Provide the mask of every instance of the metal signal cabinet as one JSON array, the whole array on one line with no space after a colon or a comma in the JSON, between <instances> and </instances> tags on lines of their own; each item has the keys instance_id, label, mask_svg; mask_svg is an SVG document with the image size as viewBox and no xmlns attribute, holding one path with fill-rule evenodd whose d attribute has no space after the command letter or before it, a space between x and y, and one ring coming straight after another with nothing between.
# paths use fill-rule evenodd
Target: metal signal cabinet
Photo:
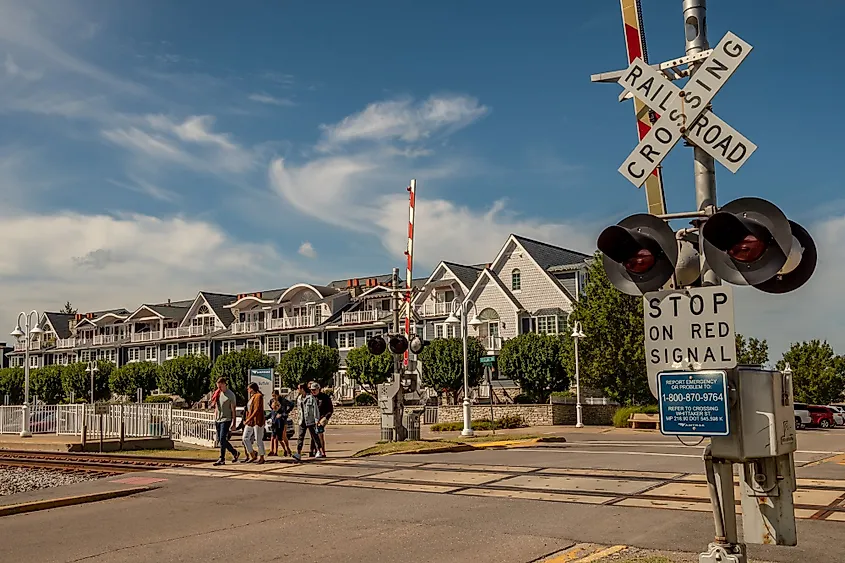
<instances>
[{"instance_id":1,"label":"metal signal cabinet","mask_svg":"<svg viewBox=\"0 0 845 563\"><path fill-rule=\"evenodd\" d=\"M797 448L791 372L784 373L747 366L740 366L728 372L730 423L730 435L722 437L713 437L711 441L712 457L740 463L794 453Z\"/></svg>"}]
</instances>

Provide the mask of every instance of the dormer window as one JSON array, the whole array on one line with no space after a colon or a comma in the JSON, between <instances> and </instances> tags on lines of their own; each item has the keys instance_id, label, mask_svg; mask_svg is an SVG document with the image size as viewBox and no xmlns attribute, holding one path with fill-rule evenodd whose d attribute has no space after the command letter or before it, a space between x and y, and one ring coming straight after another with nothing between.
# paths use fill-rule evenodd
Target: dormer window
<instances>
[{"instance_id":1,"label":"dormer window","mask_svg":"<svg viewBox=\"0 0 845 563\"><path fill-rule=\"evenodd\" d=\"M207 305L203 304L199 308L197 312L197 315L206 315L211 314Z\"/></svg>"},{"instance_id":2,"label":"dormer window","mask_svg":"<svg viewBox=\"0 0 845 563\"><path fill-rule=\"evenodd\" d=\"M517 291L521 290L521 273L519 269L514 269L512 272L511 286L513 291Z\"/></svg>"}]
</instances>

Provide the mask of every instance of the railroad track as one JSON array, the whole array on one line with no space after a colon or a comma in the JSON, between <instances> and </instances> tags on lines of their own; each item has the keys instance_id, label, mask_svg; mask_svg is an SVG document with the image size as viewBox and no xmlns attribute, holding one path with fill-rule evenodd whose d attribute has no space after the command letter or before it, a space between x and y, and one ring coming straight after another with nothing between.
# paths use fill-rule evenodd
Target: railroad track
<instances>
[{"instance_id":1,"label":"railroad track","mask_svg":"<svg viewBox=\"0 0 845 563\"><path fill-rule=\"evenodd\" d=\"M180 467L202 463L200 460L181 459L162 457L77 453L55 452L44 452L17 450L0 450L0 467L13 467L38 468L111 475L160 469Z\"/></svg>"}]
</instances>

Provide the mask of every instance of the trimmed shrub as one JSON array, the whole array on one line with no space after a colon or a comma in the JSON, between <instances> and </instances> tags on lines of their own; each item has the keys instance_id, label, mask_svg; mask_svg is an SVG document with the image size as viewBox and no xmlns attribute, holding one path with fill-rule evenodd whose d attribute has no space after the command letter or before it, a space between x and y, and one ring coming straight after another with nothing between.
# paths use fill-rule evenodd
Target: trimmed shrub
<instances>
[{"instance_id":1,"label":"trimmed shrub","mask_svg":"<svg viewBox=\"0 0 845 563\"><path fill-rule=\"evenodd\" d=\"M171 403L173 398L169 395L150 395L144 398L144 403L153 403L157 404L166 403Z\"/></svg>"},{"instance_id":2,"label":"trimmed shrub","mask_svg":"<svg viewBox=\"0 0 845 563\"><path fill-rule=\"evenodd\" d=\"M533 404L531 397L523 393L519 393L521 394L516 395L513 399L514 404Z\"/></svg>"},{"instance_id":3,"label":"trimmed shrub","mask_svg":"<svg viewBox=\"0 0 845 563\"><path fill-rule=\"evenodd\" d=\"M528 425L523 417L519 415L507 415L501 418L495 420L495 425L488 420L475 420L471 422L472 429L479 431L483 430L514 429L527 427ZM459 431L463 429L463 422L457 421L458 422L438 423L431 425L431 431L436 432L446 432Z\"/></svg>"},{"instance_id":4,"label":"trimmed shrub","mask_svg":"<svg viewBox=\"0 0 845 563\"><path fill-rule=\"evenodd\" d=\"M636 406L622 407L616 411L613 417L613 425L617 428L629 428L628 420L631 414L639 413L652 414L656 414L659 412L657 406L653 405L647 406Z\"/></svg>"},{"instance_id":5,"label":"trimmed shrub","mask_svg":"<svg viewBox=\"0 0 845 563\"><path fill-rule=\"evenodd\" d=\"M377 400L374 396L369 393L363 392L365 393L361 393L354 398L354 406L369 406L377 404Z\"/></svg>"}]
</instances>

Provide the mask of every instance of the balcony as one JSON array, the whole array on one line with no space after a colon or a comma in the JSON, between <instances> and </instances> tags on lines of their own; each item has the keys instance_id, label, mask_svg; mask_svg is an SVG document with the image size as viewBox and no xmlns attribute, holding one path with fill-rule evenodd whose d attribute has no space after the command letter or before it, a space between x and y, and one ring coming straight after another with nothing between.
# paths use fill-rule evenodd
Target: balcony
<instances>
[{"instance_id":1,"label":"balcony","mask_svg":"<svg viewBox=\"0 0 845 563\"><path fill-rule=\"evenodd\" d=\"M14 346L14 351L25 351L26 345L26 341L16 342ZM41 348L41 342L36 340L30 342L29 351L38 350Z\"/></svg>"},{"instance_id":2,"label":"balcony","mask_svg":"<svg viewBox=\"0 0 845 563\"><path fill-rule=\"evenodd\" d=\"M164 339L181 338L202 336L214 331L219 330L219 327L207 325L203 325L199 326L193 326L173 328L168 328L164 330Z\"/></svg>"},{"instance_id":3,"label":"balcony","mask_svg":"<svg viewBox=\"0 0 845 563\"><path fill-rule=\"evenodd\" d=\"M313 327L318 324L317 320L312 316L293 316L274 319L270 319L266 324L267 330L279 330L305 328Z\"/></svg>"},{"instance_id":4,"label":"balcony","mask_svg":"<svg viewBox=\"0 0 845 563\"><path fill-rule=\"evenodd\" d=\"M115 343L123 337L113 334L111 335L95 335L92 342L95 346Z\"/></svg>"},{"instance_id":5,"label":"balcony","mask_svg":"<svg viewBox=\"0 0 845 563\"><path fill-rule=\"evenodd\" d=\"M342 313L341 324L345 325L350 324L357 324L370 323L378 321L381 311L377 310L360 310L362 311L346 312Z\"/></svg>"},{"instance_id":6,"label":"balcony","mask_svg":"<svg viewBox=\"0 0 845 563\"><path fill-rule=\"evenodd\" d=\"M251 334L261 332L265 330L265 323L262 321L250 321L248 322L237 322L232 324L232 334Z\"/></svg>"},{"instance_id":7,"label":"balcony","mask_svg":"<svg viewBox=\"0 0 845 563\"><path fill-rule=\"evenodd\" d=\"M157 341L161 339L161 331L150 331L148 332L135 333L131 334L130 341L133 343L137 343Z\"/></svg>"},{"instance_id":8,"label":"balcony","mask_svg":"<svg viewBox=\"0 0 845 563\"><path fill-rule=\"evenodd\" d=\"M429 302L416 307L416 310L419 315L423 317L447 316L451 313L452 307L452 302Z\"/></svg>"},{"instance_id":9,"label":"balcony","mask_svg":"<svg viewBox=\"0 0 845 563\"><path fill-rule=\"evenodd\" d=\"M498 336L489 336L485 337L481 337L481 341L488 353L489 352L497 352L501 350L503 341L503 338Z\"/></svg>"}]
</instances>

